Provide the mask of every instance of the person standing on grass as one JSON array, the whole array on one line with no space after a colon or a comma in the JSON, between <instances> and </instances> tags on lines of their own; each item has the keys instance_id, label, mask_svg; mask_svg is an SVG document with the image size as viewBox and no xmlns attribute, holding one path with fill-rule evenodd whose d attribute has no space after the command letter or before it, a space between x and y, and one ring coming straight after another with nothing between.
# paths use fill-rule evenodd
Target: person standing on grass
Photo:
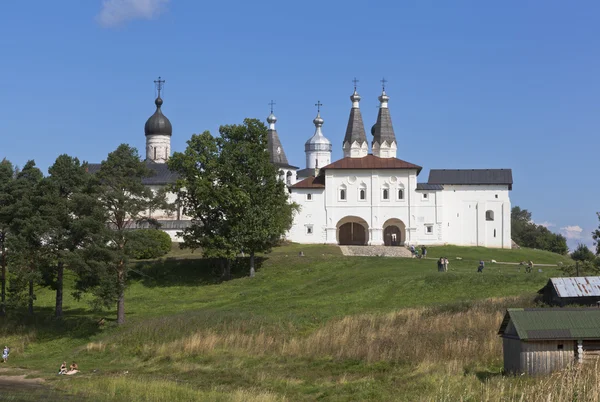
<instances>
[{"instance_id":1,"label":"person standing on grass","mask_svg":"<svg viewBox=\"0 0 600 402\"><path fill-rule=\"evenodd\" d=\"M8 359L10 350L8 347L9 346L5 346L3 350L2 359L3 357L3 362L6 363Z\"/></svg>"},{"instance_id":2,"label":"person standing on grass","mask_svg":"<svg viewBox=\"0 0 600 402\"><path fill-rule=\"evenodd\" d=\"M444 272L444 258L442 257L441 256L437 262L438 268L438 272Z\"/></svg>"},{"instance_id":3,"label":"person standing on grass","mask_svg":"<svg viewBox=\"0 0 600 402\"><path fill-rule=\"evenodd\" d=\"M527 273L531 273L533 269L534 264L532 264L534 263L530 260L527 265L526 271Z\"/></svg>"},{"instance_id":4,"label":"person standing on grass","mask_svg":"<svg viewBox=\"0 0 600 402\"><path fill-rule=\"evenodd\" d=\"M445 257L443 257L443 260L444 272L447 272L448 270L448 266L449 262L447 258Z\"/></svg>"},{"instance_id":5,"label":"person standing on grass","mask_svg":"<svg viewBox=\"0 0 600 402\"><path fill-rule=\"evenodd\" d=\"M479 265L477 272L480 273L482 273L485 265L483 260L480 260Z\"/></svg>"},{"instance_id":6,"label":"person standing on grass","mask_svg":"<svg viewBox=\"0 0 600 402\"><path fill-rule=\"evenodd\" d=\"M421 247L422 257L425 258L426 258L427 252L427 250L425 246L423 246Z\"/></svg>"}]
</instances>

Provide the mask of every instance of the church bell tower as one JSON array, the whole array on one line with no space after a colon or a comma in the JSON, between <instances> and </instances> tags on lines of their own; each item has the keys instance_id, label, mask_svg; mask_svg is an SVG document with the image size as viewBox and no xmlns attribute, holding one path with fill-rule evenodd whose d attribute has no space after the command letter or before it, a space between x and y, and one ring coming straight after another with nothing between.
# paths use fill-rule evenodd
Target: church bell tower
<instances>
[{"instance_id":1,"label":"church bell tower","mask_svg":"<svg viewBox=\"0 0 600 402\"><path fill-rule=\"evenodd\" d=\"M168 118L162 112L161 107L163 103L161 96L161 91L165 82L161 77L154 81L158 94L155 101L156 109L155 113L148 119L145 125L146 147L146 160L158 163L165 163L169 159L171 148L171 144L172 126Z\"/></svg>"}]
</instances>

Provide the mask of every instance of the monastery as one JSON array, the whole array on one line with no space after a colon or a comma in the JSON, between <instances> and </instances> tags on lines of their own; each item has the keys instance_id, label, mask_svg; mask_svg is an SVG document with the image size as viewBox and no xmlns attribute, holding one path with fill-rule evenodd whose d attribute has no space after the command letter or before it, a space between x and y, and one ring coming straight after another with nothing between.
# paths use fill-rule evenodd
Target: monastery
<instances>
[{"instance_id":1,"label":"monastery","mask_svg":"<svg viewBox=\"0 0 600 402\"><path fill-rule=\"evenodd\" d=\"M319 110L314 121L315 133L305 144L306 165L301 169L289 163L275 126L277 121L272 109L268 119L268 148L271 160L280 170L280 176L287 184L291 200L301 207L287 236L290 241L301 243L353 245L385 245L389 246L453 244L505 248L511 248L511 206L509 193L512 188L512 171L508 169L431 169L427 181L418 180L423 167L397 158L397 143L388 103L390 99L383 86L377 119L370 131L372 138L369 146L359 105L362 100L355 87L350 99L352 103L345 135L342 145L343 159L331 161L332 143L322 134L323 121ZM168 170L166 162L171 152L172 125L163 113L160 80L155 112L145 124L146 148L146 163L156 174L144 180L146 184L156 189L174 181L177 176ZM159 211L154 216L174 241L178 241L176 232L190 225L190 220L179 211L175 214L163 214ZM90 170L99 168L98 164L92 164Z\"/></svg>"}]
</instances>

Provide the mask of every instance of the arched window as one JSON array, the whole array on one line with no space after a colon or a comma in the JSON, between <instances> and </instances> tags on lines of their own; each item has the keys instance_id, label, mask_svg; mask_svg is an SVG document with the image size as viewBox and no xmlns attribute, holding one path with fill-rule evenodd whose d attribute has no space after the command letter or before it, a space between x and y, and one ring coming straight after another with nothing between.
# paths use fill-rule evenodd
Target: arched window
<instances>
[{"instance_id":1,"label":"arched window","mask_svg":"<svg viewBox=\"0 0 600 402\"><path fill-rule=\"evenodd\" d=\"M346 200L346 190L344 189L340 189L340 200Z\"/></svg>"},{"instance_id":2,"label":"arched window","mask_svg":"<svg viewBox=\"0 0 600 402\"><path fill-rule=\"evenodd\" d=\"M291 185L292 183L291 184L292 178L292 172L290 171L288 171L286 175L286 181L287 185Z\"/></svg>"},{"instance_id":3,"label":"arched window","mask_svg":"<svg viewBox=\"0 0 600 402\"><path fill-rule=\"evenodd\" d=\"M383 198L384 200L388 200L389 198L389 190L387 189L383 189Z\"/></svg>"},{"instance_id":4,"label":"arched window","mask_svg":"<svg viewBox=\"0 0 600 402\"><path fill-rule=\"evenodd\" d=\"M366 190L364 189L360 189L359 194L359 199L362 200L366 200Z\"/></svg>"},{"instance_id":5,"label":"arched window","mask_svg":"<svg viewBox=\"0 0 600 402\"><path fill-rule=\"evenodd\" d=\"M494 238L496 238L496 229L494 229L493 236L494 234Z\"/></svg>"},{"instance_id":6,"label":"arched window","mask_svg":"<svg viewBox=\"0 0 600 402\"><path fill-rule=\"evenodd\" d=\"M398 199L399 200L403 200L404 198L404 189L398 189L398 195L397 193Z\"/></svg>"},{"instance_id":7,"label":"arched window","mask_svg":"<svg viewBox=\"0 0 600 402\"><path fill-rule=\"evenodd\" d=\"M486 213L486 221L494 221L494 212L491 210L487 210Z\"/></svg>"}]
</instances>

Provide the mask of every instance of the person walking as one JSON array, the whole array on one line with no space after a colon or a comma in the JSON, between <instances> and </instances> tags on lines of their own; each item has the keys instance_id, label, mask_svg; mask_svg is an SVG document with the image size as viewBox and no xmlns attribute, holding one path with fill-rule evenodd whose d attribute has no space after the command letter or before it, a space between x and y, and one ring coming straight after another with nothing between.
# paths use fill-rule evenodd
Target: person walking
<instances>
[{"instance_id":1,"label":"person walking","mask_svg":"<svg viewBox=\"0 0 600 402\"><path fill-rule=\"evenodd\" d=\"M427 252L427 248L424 246L422 246L421 250L422 254L422 258L426 258Z\"/></svg>"},{"instance_id":2,"label":"person walking","mask_svg":"<svg viewBox=\"0 0 600 402\"><path fill-rule=\"evenodd\" d=\"M477 272L480 273L482 273L485 265L483 260L480 260L479 265Z\"/></svg>"},{"instance_id":3,"label":"person walking","mask_svg":"<svg viewBox=\"0 0 600 402\"><path fill-rule=\"evenodd\" d=\"M4 363L6 363L8 359L10 351L11 350L7 347L9 346L5 346L3 350L2 358Z\"/></svg>"}]
</instances>

